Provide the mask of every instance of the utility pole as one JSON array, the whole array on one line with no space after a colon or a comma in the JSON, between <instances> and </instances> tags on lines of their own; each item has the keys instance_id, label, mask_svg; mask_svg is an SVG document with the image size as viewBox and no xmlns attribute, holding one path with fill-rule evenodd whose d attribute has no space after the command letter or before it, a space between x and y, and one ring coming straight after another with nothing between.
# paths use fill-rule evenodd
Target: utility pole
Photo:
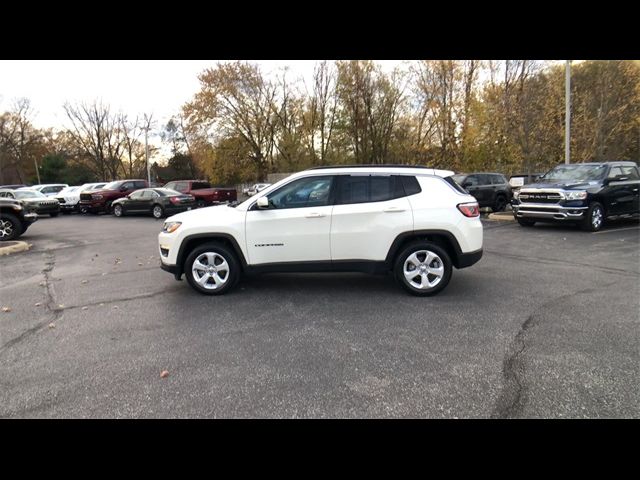
<instances>
[{"instance_id":1,"label":"utility pole","mask_svg":"<svg viewBox=\"0 0 640 480\"><path fill-rule=\"evenodd\" d=\"M34 158L35 169L36 171L38 182L38 184L41 184L41 182L40 178L38 165L37 160L38 159Z\"/></svg>"},{"instance_id":2,"label":"utility pole","mask_svg":"<svg viewBox=\"0 0 640 480\"><path fill-rule=\"evenodd\" d=\"M148 137L148 131L150 127L152 119L152 115L148 116L144 113L145 123L144 127L145 131L145 156L146 162L147 180L150 186L151 183L150 172L149 158Z\"/></svg>"},{"instance_id":3,"label":"utility pole","mask_svg":"<svg viewBox=\"0 0 640 480\"><path fill-rule=\"evenodd\" d=\"M571 113L571 93L570 89L571 75L571 61L567 59L565 70L565 108L566 106L565 115L565 164L570 164L570 135Z\"/></svg>"}]
</instances>

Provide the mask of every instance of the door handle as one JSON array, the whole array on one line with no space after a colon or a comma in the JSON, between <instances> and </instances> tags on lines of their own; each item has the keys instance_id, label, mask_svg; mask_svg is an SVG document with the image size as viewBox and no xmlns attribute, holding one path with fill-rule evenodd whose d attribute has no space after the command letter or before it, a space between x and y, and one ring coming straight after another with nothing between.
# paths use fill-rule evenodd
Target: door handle
<instances>
[{"instance_id":1,"label":"door handle","mask_svg":"<svg viewBox=\"0 0 640 480\"><path fill-rule=\"evenodd\" d=\"M383 212L388 213L404 212L405 210L405 209L397 207L388 207L384 209Z\"/></svg>"},{"instance_id":2,"label":"door handle","mask_svg":"<svg viewBox=\"0 0 640 480\"><path fill-rule=\"evenodd\" d=\"M312 212L308 214L307 213L306 218L318 218L325 217L325 214L324 214L317 212Z\"/></svg>"}]
</instances>

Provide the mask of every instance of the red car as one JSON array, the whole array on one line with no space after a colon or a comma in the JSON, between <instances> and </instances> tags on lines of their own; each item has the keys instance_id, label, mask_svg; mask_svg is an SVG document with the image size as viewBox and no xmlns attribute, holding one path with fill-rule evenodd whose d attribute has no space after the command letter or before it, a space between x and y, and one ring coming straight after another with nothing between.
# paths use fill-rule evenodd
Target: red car
<instances>
[{"instance_id":1,"label":"red car","mask_svg":"<svg viewBox=\"0 0 640 480\"><path fill-rule=\"evenodd\" d=\"M188 194L195 197L197 206L202 207L223 203L237 201L237 193L235 188L230 188L212 187L209 182L198 180L180 180L167 183L164 188L175 190L184 194Z\"/></svg>"},{"instance_id":2,"label":"red car","mask_svg":"<svg viewBox=\"0 0 640 480\"><path fill-rule=\"evenodd\" d=\"M143 188L147 188L148 184L146 180L134 179L132 180L120 180L109 183L99 190L83 193L80 194L80 210L95 213L103 212L110 213L113 201L126 196L135 191Z\"/></svg>"}]
</instances>

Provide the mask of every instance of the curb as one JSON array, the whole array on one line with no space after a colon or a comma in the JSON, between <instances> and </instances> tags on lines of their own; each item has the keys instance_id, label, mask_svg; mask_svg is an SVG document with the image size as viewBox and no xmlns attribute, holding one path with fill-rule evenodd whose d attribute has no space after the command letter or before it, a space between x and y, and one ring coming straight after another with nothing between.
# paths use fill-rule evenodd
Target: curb
<instances>
[{"instance_id":1,"label":"curb","mask_svg":"<svg viewBox=\"0 0 640 480\"><path fill-rule=\"evenodd\" d=\"M492 220L505 221L515 221L514 216L513 218L513 213L509 212L500 212L498 213L492 213L488 215L488 219Z\"/></svg>"},{"instance_id":2,"label":"curb","mask_svg":"<svg viewBox=\"0 0 640 480\"><path fill-rule=\"evenodd\" d=\"M0 256L29 250L31 245L26 242L20 241L10 241L1 243L0 244Z\"/></svg>"}]
</instances>

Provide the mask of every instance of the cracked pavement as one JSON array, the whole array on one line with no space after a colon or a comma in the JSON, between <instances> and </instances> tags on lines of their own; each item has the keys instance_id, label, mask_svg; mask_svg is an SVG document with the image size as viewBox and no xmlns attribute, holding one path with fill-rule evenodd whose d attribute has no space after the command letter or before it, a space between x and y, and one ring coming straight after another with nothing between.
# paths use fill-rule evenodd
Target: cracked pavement
<instances>
[{"instance_id":1,"label":"cracked pavement","mask_svg":"<svg viewBox=\"0 0 640 480\"><path fill-rule=\"evenodd\" d=\"M236 291L218 298L201 296L159 268L156 237L162 223L148 217L71 216L40 219L22 239L34 245L30 251L0 258L0 305L10 307L12 312L0 312L0 418L263 417L558 418L640 418L640 229L637 222L617 224L595 235L567 227L541 225L527 230L509 222L485 222L485 256L475 267L455 271L448 289L433 298L410 297L396 286L392 277L357 274L275 274L243 280ZM170 376L159 378L165 368Z\"/></svg>"}]
</instances>

